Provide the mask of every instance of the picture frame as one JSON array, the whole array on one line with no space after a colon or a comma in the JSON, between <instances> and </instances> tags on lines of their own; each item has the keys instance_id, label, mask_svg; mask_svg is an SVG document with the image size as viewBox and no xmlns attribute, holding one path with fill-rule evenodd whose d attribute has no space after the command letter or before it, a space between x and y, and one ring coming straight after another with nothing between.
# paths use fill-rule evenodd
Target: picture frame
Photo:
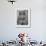
<instances>
[{"instance_id":1,"label":"picture frame","mask_svg":"<svg viewBox=\"0 0 46 46\"><path fill-rule=\"evenodd\" d=\"M16 11L16 28L30 28L31 26L31 9L29 8L17 8ZM25 21L24 19L25 16Z\"/></svg>"}]
</instances>

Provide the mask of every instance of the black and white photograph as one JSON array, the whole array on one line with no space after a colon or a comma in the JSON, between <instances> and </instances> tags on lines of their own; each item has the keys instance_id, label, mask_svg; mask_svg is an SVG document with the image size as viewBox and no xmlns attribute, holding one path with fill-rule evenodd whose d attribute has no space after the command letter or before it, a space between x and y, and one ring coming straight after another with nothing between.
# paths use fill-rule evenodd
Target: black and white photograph
<instances>
[{"instance_id":1,"label":"black and white photograph","mask_svg":"<svg viewBox=\"0 0 46 46\"><path fill-rule=\"evenodd\" d=\"M18 16L17 21L17 25L28 25L28 10L20 10L22 11L18 11Z\"/></svg>"},{"instance_id":2,"label":"black and white photograph","mask_svg":"<svg viewBox=\"0 0 46 46\"><path fill-rule=\"evenodd\" d=\"M17 27L29 27L30 25L30 17L31 13L30 15L30 9L28 8L23 8L21 9L17 9L17 13L16 11L17 15L16 23Z\"/></svg>"}]
</instances>

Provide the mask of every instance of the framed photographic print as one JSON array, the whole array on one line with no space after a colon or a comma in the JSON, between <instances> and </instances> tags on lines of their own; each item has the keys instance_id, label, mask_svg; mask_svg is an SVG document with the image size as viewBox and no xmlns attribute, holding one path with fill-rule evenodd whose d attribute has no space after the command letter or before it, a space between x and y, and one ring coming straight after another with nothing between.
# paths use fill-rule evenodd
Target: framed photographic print
<instances>
[{"instance_id":1,"label":"framed photographic print","mask_svg":"<svg viewBox=\"0 0 46 46\"><path fill-rule=\"evenodd\" d=\"M24 28L32 26L31 25L31 9L27 8L19 8L17 9L16 10L16 16L17 14L16 19L16 27L21 28L21 27Z\"/></svg>"}]
</instances>

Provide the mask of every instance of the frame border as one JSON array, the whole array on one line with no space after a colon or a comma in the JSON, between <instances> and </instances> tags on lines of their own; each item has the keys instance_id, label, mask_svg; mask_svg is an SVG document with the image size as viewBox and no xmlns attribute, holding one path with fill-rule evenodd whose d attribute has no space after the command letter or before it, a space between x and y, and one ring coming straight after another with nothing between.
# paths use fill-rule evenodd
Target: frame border
<instances>
[{"instance_id":1,"label":"frame border","mask_svg":"<svg viewBox=\"0 0 46 46\"><path fill-rule=\"evenodd\" d=\"M24 27L24 25L20 26L16 24L16 28L31 28L31 8L22 8L22 9L29 9L28 11L30 11L30 22L29 22L30 23L29 26ZM16 23L17 23L17 16L16 16ZM17 10L19 10L19 9L16 9L16 13L17 13ZM16 14L16 15L18 15ZM21 9L21 8L20 8Z\"/></svg>"}]
</instances>

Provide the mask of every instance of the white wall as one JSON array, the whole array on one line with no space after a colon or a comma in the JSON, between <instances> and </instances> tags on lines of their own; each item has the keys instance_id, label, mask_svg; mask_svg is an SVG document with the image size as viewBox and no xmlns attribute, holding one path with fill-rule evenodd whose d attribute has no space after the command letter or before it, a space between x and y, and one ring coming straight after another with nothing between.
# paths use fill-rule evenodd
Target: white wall
<instances>
[{"instance_id":1,"label":"white wall","mask_svg":"<svg viewBox=\"0 0 46 46\"><path fill-rule=\"evenodd\" d=\"M25 32L31 34L31 38L34 40L40 41L41 40L46 40L46 35L45 37L46 33L46 12L45 14L46 10L45 6L46 7L45 5L46 1L44 0L17 0L17 1L13 6L12 4L7 2L7 0L0 0L0 40L9 40L13 39L14 40L17 36L18 33L22 31L23 32ZM16 27L15 23L17 22L15 22L16 18L16 14L15 16L16 13L15 12L16 8L31 8L31 25L32 29L30 28L16 28Z\"/></svg>"}]
</instances>

